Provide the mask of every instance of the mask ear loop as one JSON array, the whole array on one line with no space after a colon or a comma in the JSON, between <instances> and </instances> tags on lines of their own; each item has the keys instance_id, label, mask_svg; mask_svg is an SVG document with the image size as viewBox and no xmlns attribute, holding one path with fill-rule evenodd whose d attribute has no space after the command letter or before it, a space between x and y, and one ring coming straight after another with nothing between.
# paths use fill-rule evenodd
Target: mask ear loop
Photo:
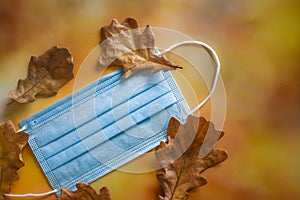
<instances>
[{"instance_id":1,"label":"mask ear loop","mask_svg":"<svg viewBox=\"0 0 300 200\"><path fill-rule=\"evenodd\" d=\"M50 195L58 192L58 190L56 189L53 190L48 192L36 194L36 193L20 194L4 194L4 196L11 197L21 198L26 197L41 197Z\"/></svg>"},{"instance_id":2,"label":"mask ear loop","mask_svg":"<svg viewBox=\"0 0 300 200\"><path fill-rule=\"evenodd\" d=\"M155 50L154 49L156 55L160 57L166 53L180 46L193 44L200 45L203 49L207 50L206 51L210 56L213 60L216 66L216 71L215 73L213 82L209 93L206 97L206 98L201 101L188 115L192 115L204 105L207 103L207 102L212 96L214 92L218 81L218 77L220 72L220 61L217 55L217 54L212 47L211 47L207 44L203 42L197 41L184 41L179 43L178 43L171 46L161 52L160 53L156 47Z\"/></svg>"},{"instance_id":3,"label":"mask ear loop","mask_svg":"<svg viewBox=\"0 0 300 200\"><path fill-rule=\"evenodd\" d=\"M25 131L27 127L26 123L23 127L20 128L22 129L17 130L16 133L19 133Z\"/></svg>"}]
</instances>

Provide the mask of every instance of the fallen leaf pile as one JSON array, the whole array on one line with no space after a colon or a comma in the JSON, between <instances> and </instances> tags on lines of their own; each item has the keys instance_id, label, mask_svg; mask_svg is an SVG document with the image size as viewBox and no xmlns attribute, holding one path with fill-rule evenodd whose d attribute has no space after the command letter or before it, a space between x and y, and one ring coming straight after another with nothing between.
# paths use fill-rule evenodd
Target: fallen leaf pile
<instances>
[{"instance_id":1,"label":"fallen leaf pile","mask_svg":"<svg viewBox=\"0 0 300 200\"><path fill-rule=\"evenodd\" d=\"M97 193L90 185L83 183L80 182L76 184L77 189L76 191L72 191L68 189L65 189L65 188L61 190L61 196L57 199L60 200L111 200L110 192L109 191L107 187L102 187L100 190L100 194L97 194Z\"/></svg>"},{"instance_id":2,"label":"fallen leaf pile","mask_svg":"<svg viewBox=\"0 0 300 200\"><path fill-rule=\"evenodd\" d=\"M164 56L159 56L155 55L154 51L155 43L154 34L150 26L146 26L145 30L141 33L136 20L132 18L128 18L121 24L116 20L114 19L109 26L105 26L101 28L100 33L100 45L102 49L102 53L99 59L100 65L105 67L112 66L122 66L124 74L123 77L126 78L139 71L144 69L151 68L153 73L154 73L160 70L166 71L181 68L173 63Z\"/></svg>"},{"instance_id":3,"label":"fallen leaf pile","mask_svg":"<svg viewBox=\"0 0 300 200\"><path fill-rule=\"evenodd\" d=\"M17 172L17 170L24 166L24 163L20 160L20 156L22 149L27 143L28 139L28 135L24 132L16 133L14 125L11 121L0 122L0 200L4 199L3 195L10 192L11 188L11 183L19 179Z\"/></svg>"},{"instance_id":4,"label":"fallen leaf pile","mask_svg":"<svg viewBox=\"0 0 300 200\"><path fill-rule=\"evenodd\" d=\"M55 46L46 51L45 53L38 57L32 56L29 63L28 75L25 80L19 80L17 89L9 92L9 98L14 101L21 103L25 103L34 101L37 95L45 97L49 97L55 95L59 89L74 77L72 70L73 70L73 65L72 56L66 48L59 48Z\"/></svg>"},{"instance_id":5,"label":"fallen leaf pile","mask_svg":"<svg viewBox=\"0 0 300 200\"><path fill-rule=\"evenodd\" d=\"M164 194L163 196L159 196L159 200L183 200L189 198L188 190L197 187L205 185L207 182L205 178L200 175L205 170L216 165L221 162L225 161L227 158L227 152L221 149L213 148L214 144L218 141L208 141L209 147L201 148L202 145L206 136L211 134L217 136L222 137L224 133L215 130L213 124L203 118L198 118L193 116L189 116L185 124L181 124L176 118L171 118L167 129L168 139L168 143L162 142L161 143L156 150L156 156L159 164L163 167L161 171L157 173L157 178L163 190ZM208 149L212 149L208 154L201 158L199 154L201 155L200 149L206 151Z\"/></svg>"}]
</instances>

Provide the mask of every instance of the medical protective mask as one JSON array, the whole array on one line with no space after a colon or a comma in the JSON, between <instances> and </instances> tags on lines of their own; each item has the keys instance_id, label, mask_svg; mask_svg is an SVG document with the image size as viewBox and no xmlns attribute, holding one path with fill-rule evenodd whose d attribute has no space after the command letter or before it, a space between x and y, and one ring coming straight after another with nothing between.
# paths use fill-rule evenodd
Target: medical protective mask
<instances>
[{"instance_id":1,"label":"medical protective mask","mask_svg":"<svg viewBox=\"0 0 300 200\"><path fill-rule=\"evenodd\" d=\"M213 84L209 94L195 109L190 109L171 72L159 72L152 74L147 69L126 79L122 79L122 70L117 70L101 78L35 114L20 122L21 130L29 134L29 144L36 158L48 180L54 190L43 195L58 192L60 188L75 189L76 182L84 182L89 183L156 147L162 141L166 141L166 131L170 117L175 117L184 123L188 115L192 114L208 101L216 86L220 65L216 53L207 45L201 42L193 41L185 41L172 46L161 53L156 49L156 54L160 56L169 51L182 45L191 44L199 45L208 51L216 63L217 68ZM128 88L131 88L132 92L128 92Z\"/></svg>"}]
</instances>

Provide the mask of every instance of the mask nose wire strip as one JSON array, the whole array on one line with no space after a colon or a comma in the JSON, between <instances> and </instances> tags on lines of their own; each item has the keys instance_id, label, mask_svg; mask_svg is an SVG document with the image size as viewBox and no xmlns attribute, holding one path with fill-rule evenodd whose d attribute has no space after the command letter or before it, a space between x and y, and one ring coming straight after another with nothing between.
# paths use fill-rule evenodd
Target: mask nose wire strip
<instances>
[{"instance_id":1,"label":"mask nose wire strip","mask_svg":"<svg viewBox=\"0 0 300 200\"><path fill-rule=\"evenodd\" d=\"M218 78L220 71L220 61L217 54L212 47L211 47L207 44L203 42L197 41L182 41L184 42L177 43L160 52L156 49L155 50L155 54L156 52L157 56L161 56L166 53L180 46L194 44L199 45L204 49L205 49L210 56L214 62L216 66L216 71L215 73L213 82L209 93L204 100L201 101L188 115L193 114L198 110L205 104L207 103L207 102L212 96L215 90L217 84Z\"/></svg>"},{"instance_id":2,"label":"mask nose wire strip","mask_svg":"<svg viewBox=\"0 0 300 200\"><path fill-rule=\"evenodd\" d=\"M11 197L40 197L45 196L56 193L59 191L56 189L53 190L48 192L37 194L30 193L26 194L4 194L4 196Z\"/></svg>"}]
</instances>

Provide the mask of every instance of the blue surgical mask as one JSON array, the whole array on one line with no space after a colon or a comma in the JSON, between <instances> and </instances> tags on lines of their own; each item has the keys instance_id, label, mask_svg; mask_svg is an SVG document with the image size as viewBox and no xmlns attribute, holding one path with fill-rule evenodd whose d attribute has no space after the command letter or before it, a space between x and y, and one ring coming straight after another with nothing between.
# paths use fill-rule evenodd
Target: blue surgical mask
<instances>
[{"instance_id":1,"label":"blue surgical mask","mask_svg":"<svg viewBox=\"0 0 300 200\"><path fill-rule=\"evenodd\" d=\"M170 72L159 72L151 74L149 70L143 71L123 80L121 70L117 70L101 78L37 113L20 122L22 129L29 134L29 144L42 169L55 192L62 188L75 189L76 182L84 182L89 183L154 148L162 141L166 141L166 131L170 117L175 117L183 122L191 114L197 110L209 99L213 92L219 71L219 61L213 50L201 43L213 56L218 66L213 86L207 98L191 111L175 80ZM160 54L156 49L158 56L181 45L198 43L195 41L188 41L173 46Z\"/></svg>"},{"instance_id":2,"label":"blue surgical mask","mask_svg":"<svg viewBox=\"0 0 300 200\"><path fill-rule=\"evenodd\" d=\"M147 70L137 74L127 79L122 79L122 70L117 70L52 105L28 118L20 122L21 127L26 126L26 132L30 135L29 143L39 163L53 188L66 188L75 189L76 183L80 181L89 183L118 167L141 155L157 146L160 141L166 141L165 131L169 120L172 116L182 120L186 118L190 110L173 77L170 72L160 72L152 74ZM132 94L127 92L129 88L134 88Z\"/></svg>"}]
</instances>

